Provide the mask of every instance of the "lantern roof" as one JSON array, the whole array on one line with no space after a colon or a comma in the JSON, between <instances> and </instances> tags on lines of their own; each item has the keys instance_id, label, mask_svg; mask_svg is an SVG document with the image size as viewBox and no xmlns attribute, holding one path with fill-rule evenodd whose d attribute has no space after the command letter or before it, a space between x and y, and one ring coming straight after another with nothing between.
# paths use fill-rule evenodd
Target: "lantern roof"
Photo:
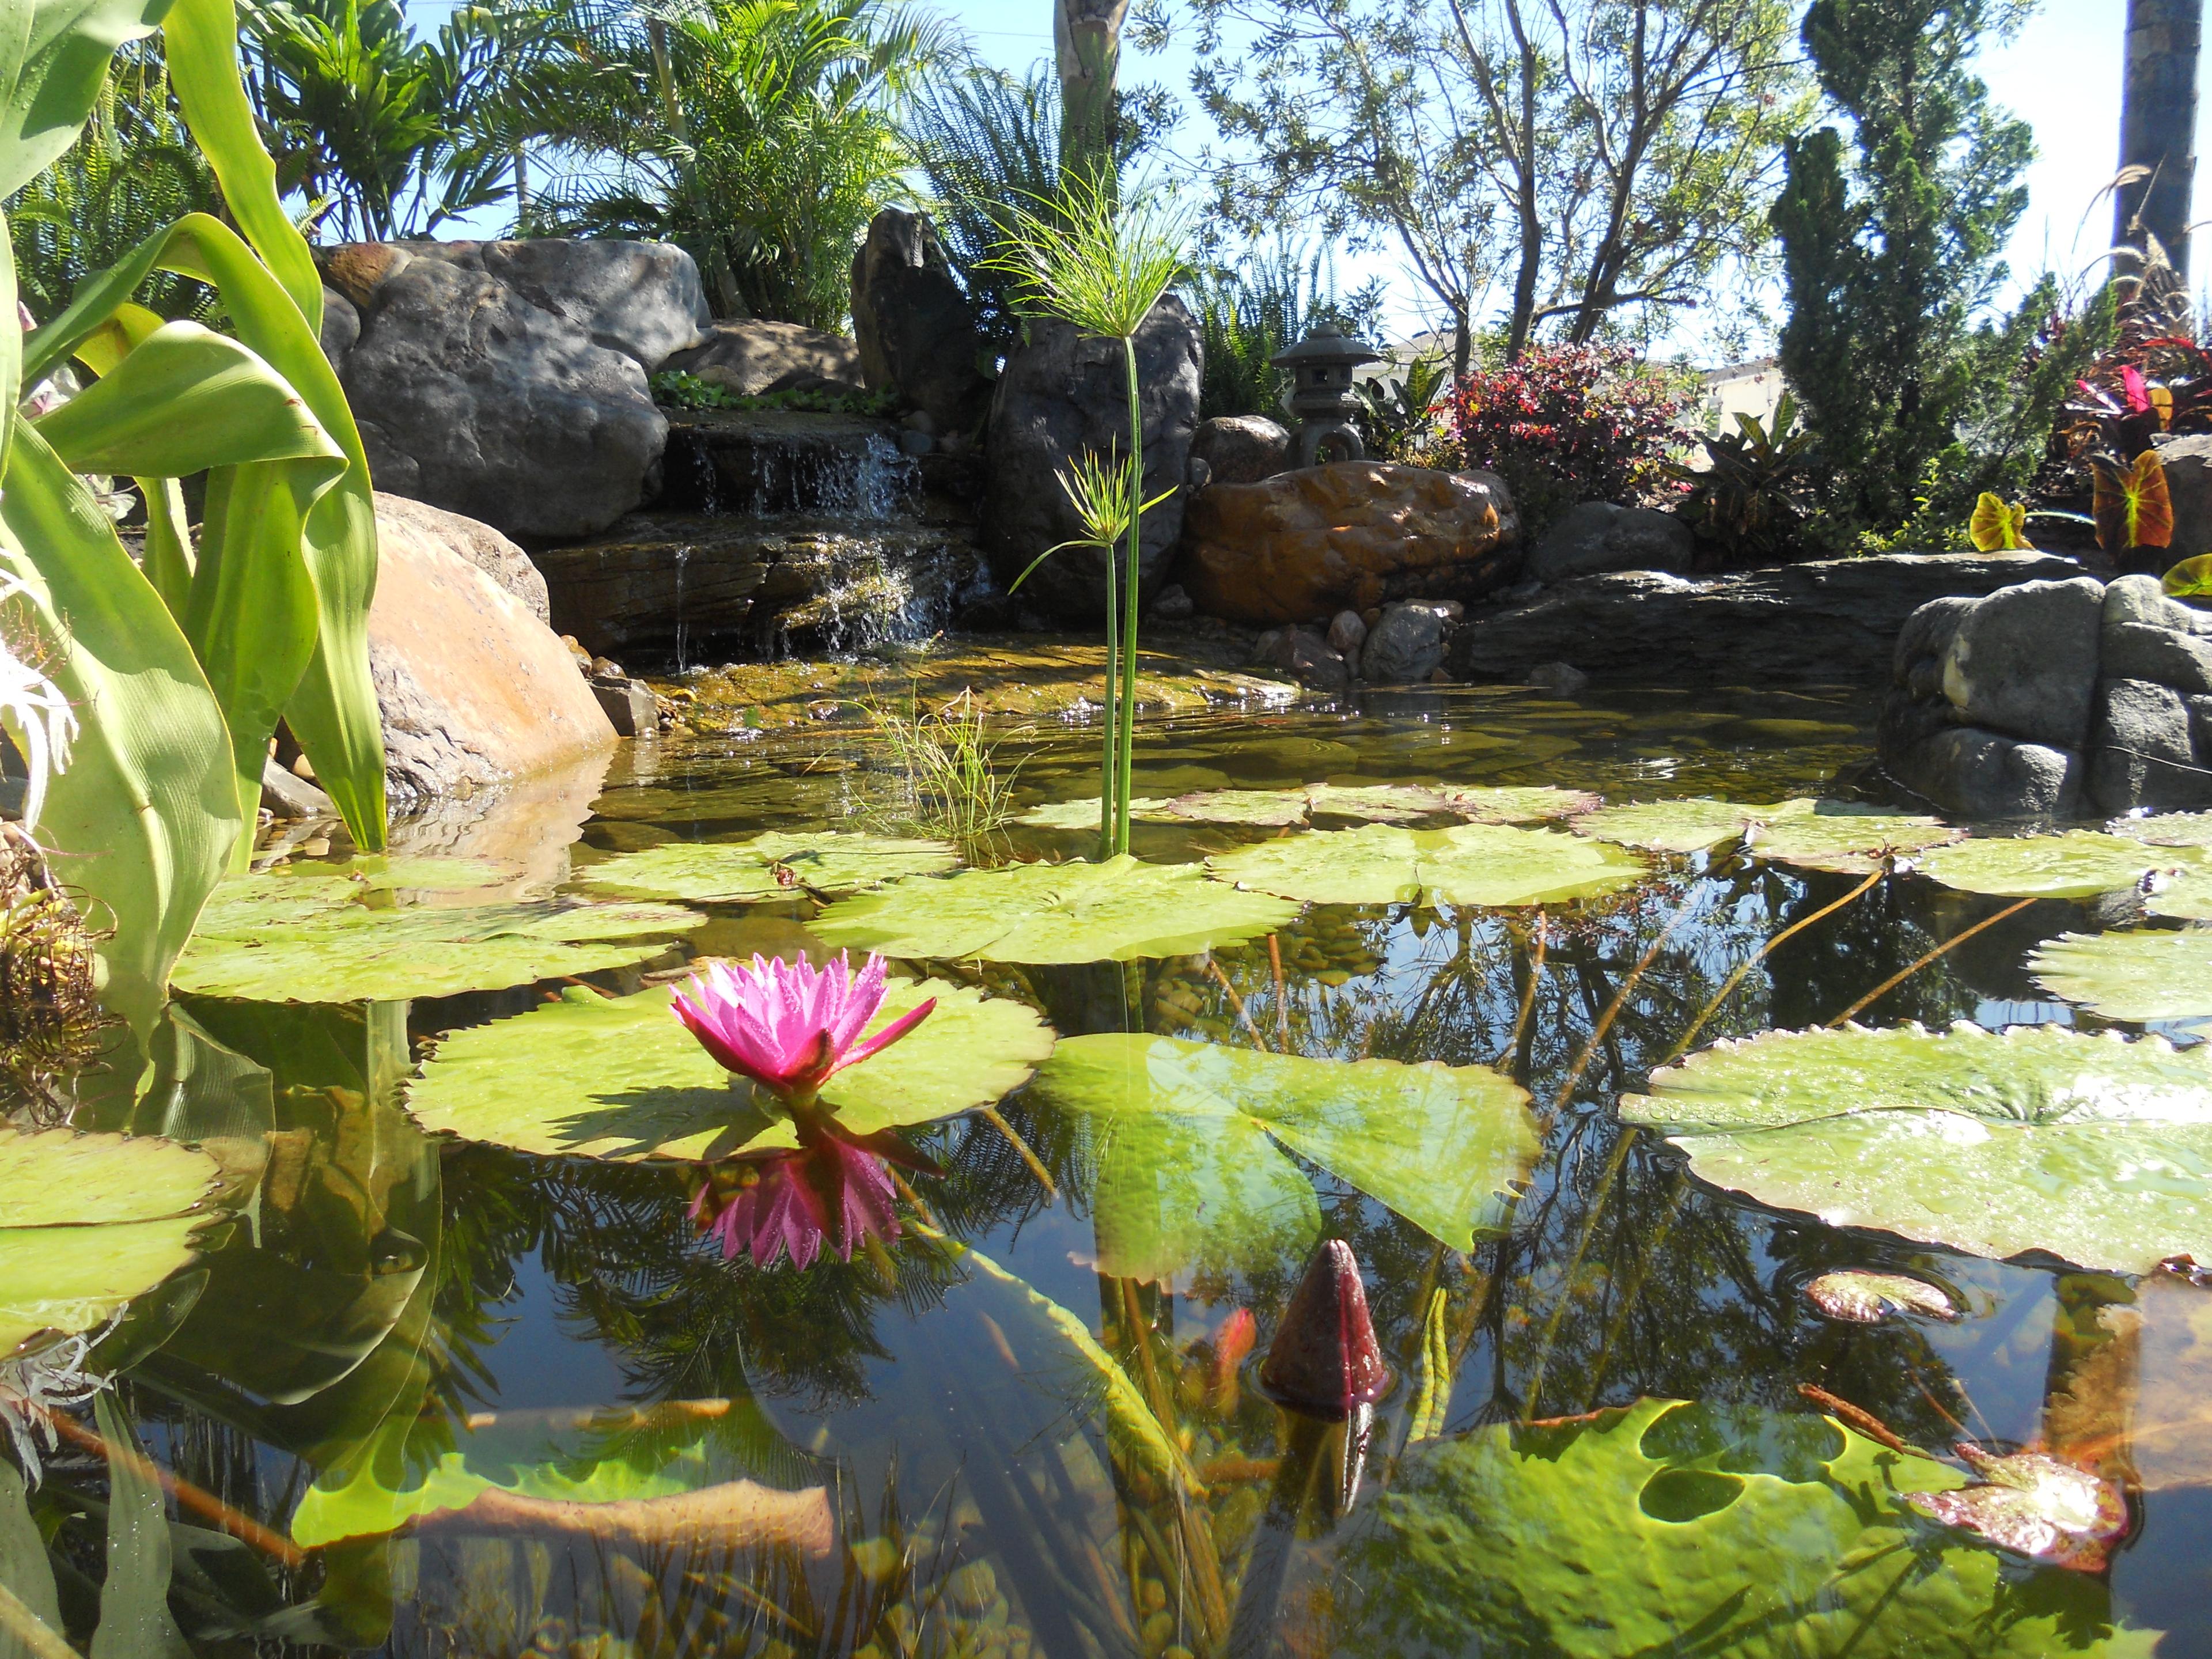
<instances>
[{"instance_id":1,"label":"lantern roof","mask_svg":"<svg viewBox=\"0 0 2212 1659\"><path fill-rule=\"evenodd\" d=\"M1322 320L1298 343L1272 357L1270 366L1293 368L1311 364L1359 365L1382 361L1382 356L1363 340L1345 334L1334 321Z\"/></svg>"}]
</instances>

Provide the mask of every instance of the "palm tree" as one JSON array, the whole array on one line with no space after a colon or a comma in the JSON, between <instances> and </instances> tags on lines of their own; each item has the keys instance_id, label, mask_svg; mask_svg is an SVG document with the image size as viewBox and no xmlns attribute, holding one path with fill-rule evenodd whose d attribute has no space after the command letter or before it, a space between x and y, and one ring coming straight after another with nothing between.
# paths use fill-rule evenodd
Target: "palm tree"
<instances>
[{"instance_id":1,"label":"palm tree","mask_svg":"<svg viewBox=\"0 0 2212 1659\"><path fill-rule=\"evenodd\" d=\"M2159 240L2176 272L2186 276L2194 178L2197 69L2204 0L2130 0L2127 12L2120 161L2124 182L2116 192L2115 246L2141 246L2146 234Z\"/></svg>"}]
</instances>

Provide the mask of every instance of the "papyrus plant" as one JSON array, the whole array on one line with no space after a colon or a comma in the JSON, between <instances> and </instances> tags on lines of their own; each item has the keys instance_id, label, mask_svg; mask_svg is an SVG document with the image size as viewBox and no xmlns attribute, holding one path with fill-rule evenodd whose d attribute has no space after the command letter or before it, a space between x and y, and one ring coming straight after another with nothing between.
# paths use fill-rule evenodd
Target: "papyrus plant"
<instances>
[{"instance_id":1,"label":"papyrus plant","mask_svg":"<svg viewBox=\"0 0 2212 1659\"><path fill-rule=\"evenodd\" d=\"M375 575L376 538L368 465L341 388L319 344L322 287L304 240L286 215L240 80L234 0L0 0L0 199L11 196L68 149L85 122L117 46L161 29L174 90L192 136L215 172L234 225L194 213L154 234L118 265L86 280L64 311L27 335L0 326L0 568L21 586L7 605L39 638L48 672L74 703L81 729L67 772L53 778L40 832L59 875L112 933L103 945L108 1004L144 1031L159 1007L168 973L216 880L249 853L266 744L280 716L288 720L362 848L382 846L386 815L380 726L368 666L367 615ZM181 273L218 290L233 335L161 319L131 297L155 270ZM149 507L144 562L133 562L80 474L131 475ZM18 395L71 358L97 380L76 398L37 417L18 411ZM195 544L177 481L207 472L204 517ZM13 257L0 236L0 319L16 312Z\"/></svg>"}]
</instances>

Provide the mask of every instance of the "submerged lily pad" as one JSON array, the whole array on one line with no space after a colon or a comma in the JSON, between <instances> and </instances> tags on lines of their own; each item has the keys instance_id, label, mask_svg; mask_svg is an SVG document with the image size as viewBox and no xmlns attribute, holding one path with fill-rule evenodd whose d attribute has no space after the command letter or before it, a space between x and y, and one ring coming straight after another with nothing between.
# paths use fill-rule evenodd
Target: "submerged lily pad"
<instances>
[{"instance_id":1,"label":"submerged lily pad","mask_svg":"<svg viewBox=\"0 0 2212 1659\"><path fill-rule=\"evenodd\" d=\"M318 1003L392 1000L500 988L634 963L659 955L706 919L696 913L664 905L536 901L471 906L370 906L353 902L360 887L344 876L274 872L229 878L219 885L173 976L176 989L188 993L269 1001Z\"/></svg>"},{"instance_id":2,"label":"submerged lily pad","mask_svg":"<svg viewBox=\"0 0 2212 1659\"><path fill-rule=\"evenodd\" d=\"M1484 1632L1510 1632L1506 1650L1595 1659L1693 1653L1711 1659L1948 1654L1962 1659L2112 1659L2149 1653L2156 1633L2113 1630L2105 1588L2080 1576L2029 1567L1909 1512L1913 1494L1950 1492L1963 1485L1959 1472L1918 1452L1893 1453L1831 1419L1715 1404L1646 1400L1553 1426L1495 1425L1407 1449L1387 1492L1357 1512L1332 1578L1340 1655L1472 1656L1493 1650Z\"/></svg>"},{"instance_id":3,"label":"submerged lily pad","mask_svg":"<svg viewBox=\"0 0 2212 1659\"><path fill-rule=\"evenodd\" d=\"M2212 929L2118 932L2089 935L2069 933L2039 948L2027 965L2042 986L2063 1000L2084 1006L2109 1018L2135 1022L2212 1018Z\"/></svg>"},{"instance_id":4,"label":"submerged lily pad","mask_svg":"<svg viewBox=\"0 0 2212 1659\"><path fill-rule=\"evenodd\" d=\"M2092 831L2072 831L2061 835L2011 838L1978 838L1931 852L1921 863L1922 872L1947 886L1989 896L2087 898L2136 886L2154 871L2197 862L2197 855L2185 850L2155 848L2138 840Z\"/></svg>"},{"instance_id":5,"label":"submerged lily pad","mask_svg":"<svg viewBox=\"0 0 2212 1659\"><path fill-rule=\"evenodd\" d=\"M1070 963L1186 955L1275 932L1296 916L1297 906L1208 882L1196 865L1152 866L1123 854L1103 863L1040 863L908 880L831 905L811 926L824 942L908 959L981 959L1028 963Z\"/></svg>"},{"instance_id":6,"label":"submerged lily pad","mask_svg":"<svg viewBox=\"0 0 2212 1659\"><path fill-rule=\"evenodd\" d=\"M1800 798L1765 805L1740 805L1704 797L1607 808L1577 817L1574 826L1581 833L1648 850L1689 854L1741 839L1762 858L1797 866L1851 873L1871 873L1890 854L1916 854L1926 848L1963 839L1966 832L1931 817L1902 815L1855 803Z\"/></svg>"},{"instance_id":7,"label":"submerged lily pad","mask_svg":"<svg viewBox=\"0 0 2212 1659\"><path fill-rule=\"evenodd\" d=\"M42 1331L71 1334L94 1329L128 1300L152 1288L192 1259L191 1236L210 1218L196 1209L216 1190L221 1171L213 1157L159 1138L78 1133L63 1128L29 1134L0 1126L0 1359Z\"/></svg>"},{"instance_id":8,"label":"submerged lily pad","mask_svg":"<svg viewBox=\"0 0 2212 1659\"><path fill-rule=\"evenodd\" d=\"M1192 1267L1250 1267L1304 1254L1320 1231L1320 1212L1310 1182L1283 1148L1338 1176L1455 1249L1470 1250L1476 1231L1492 1231L1506 1219L1511 1190L1528 1176L1540 1147L1526 1091L1487 1067L1316 1060L1131 1032L1068 1038L1037 1074L1032 1094L1078 1121L1095 1178L1090 1197L1103 1273L1152 1280Z\"/></svg>"},{"instance_id":9,"label":"submerged lily pad","mask_svg":"<svg viewBox=\"0 0 2212 1659\"><path fill-rule=\"evenodd\" d=\"M1832 1225L1870 1227L1998 1259L2039 1250L2089 1268L2140 1273L2178 1253L2212 1261L2212 1044L2179 1052L2157 1036L2128 1042L2048 1025L1996 1035L1964 1023L1941 1035L1917 1026L1775 1033L1722 1043L1653 1074L1648 1095L1622 1097L1622 1119L1664 1132L1704 1179L1778 1208L1810 1212Z\"/></svg>"},{"instance_id":10,"label":"submerged lily pad","mask_svg":"<svg viewBox=\"0 0 2212 1659\"><path fill-rule=\"evenodd\" d=\"M580 988L531 1012L459 1031L443 1040L409 1089L408 1109L424 1128L539 1154L578 1155L628 1161L653 1158L697 1159L796 1145L790 1121L762 1110L747 1085L736 1085L672 1015L672 986L611 1000ZM1022 1084L1052 1049L1053 1035L1027 1006L941 982L891 981L871 1032L933 996L937 1009L902 1041L830 1079L821 1097L856 1133L922 1124L992 1103Z\"/></svg>"},{"instance_id":11,"label":"submerged lily pad","mask_svg":"<svg viewBox=\"0 0 2212 1659\"><path fill-rule=\"evenodd\" d=\"M1821 1274L1805 1285L1805 1294L1820 1312L1830 1318L1856 1323L1877 1323L1891 1311L1917 1313L1953 1322L1963 1316L1947 1292L1927 1281L1907 1275L1846 1270Z\"/></svg>"},{"instance_id":12,"label":"submerged lily pad","mask_svg":"<svg viewBox=\"0 0 2212 1659\"><path fill-rule=\"evenodd\" d=\"M594 890L626 897L709 903L729 903L777 896L796 888L819 893L846 892L917 874L933 874L956 867L959 860L954 848L941 842L826 832L810 835L768 833L740 843L673 842L613 857L590 866L580 876L581 884Z\"/></svg>"},{"instance_id":13,"label":"submerged lily pad","mask_svg":"<svg viewBox=\"0 0 2212 1659\"><path fill-rule=\"evenodd\" d=\"M1601 895L1632 884L1647 872L1642 861L1612 847L1557 831L1468 823L1431 831L1376 824L1352 831L1322 832L1267 842L1208 858L1207 868L1217 879L1305 902L1343 904L1526 905Z\"/></svg>"}]
</instances>

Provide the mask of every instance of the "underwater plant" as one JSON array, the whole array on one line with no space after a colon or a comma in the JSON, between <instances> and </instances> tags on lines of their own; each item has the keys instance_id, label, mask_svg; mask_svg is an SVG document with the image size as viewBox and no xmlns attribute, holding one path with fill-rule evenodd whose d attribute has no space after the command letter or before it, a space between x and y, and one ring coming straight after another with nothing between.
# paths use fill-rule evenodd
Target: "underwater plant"
<instances>
[{"instance_id":1,"label":"underwater plant","mask_svg":"<svg viewBox=\"0 0 2212 1659\"><path fill-rule=\"evenodd\" d=\"M675 1015L723 1068L769 1091L795 1111L813 1107L819 1087L830 1076L889 1047L918 1026L937 1006L934 997L925 1001L865 1042L860 1036L884 1000L884 958L873 951L859 974L853 975L846 952L834 961L819 970L805 961L770 961L757 954L750 965L714 962L673 999Z\"/></svg>"}]
</instances>

